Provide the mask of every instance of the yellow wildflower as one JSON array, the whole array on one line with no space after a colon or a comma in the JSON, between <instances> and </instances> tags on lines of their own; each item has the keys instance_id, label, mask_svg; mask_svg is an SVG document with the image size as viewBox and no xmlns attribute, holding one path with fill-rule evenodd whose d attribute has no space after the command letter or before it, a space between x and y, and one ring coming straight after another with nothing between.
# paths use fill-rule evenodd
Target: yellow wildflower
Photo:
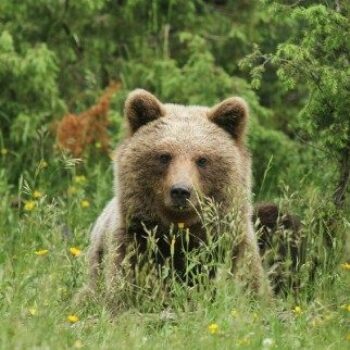
<instances>
[{"instance_id":1,"label":"yellow wildflower","mask_svg":"<svg viewBox=\"0 0 350 350\"><path fill-rule=\"evenodd\" d=\"M29 307L29 311L28 309L30 315L32 316L36 316L38 312L36 308L34 307L30 308Z\"/></svg>"},{"instance_id":2,"label":"yellow wildflower","mask_svg":"<svg viewBox=\"0 0 350 350\"><path fill-rule=\"evenodd\" d=\"M27 201L25 201L24 208L25 211L33 211L31 210L35 209L36 205L36 202L31 200Z\"/></svg>"},{"instance_id":3,"label":"yellow wildflower","mask_svg":"<svg viewBox=\"0 0 350 350\"><path fill-rule=\"evenodd\" d=\"M73 324L78 322L79 320L78 316L74 314L72 314L68 316L67 319L68 322Z\"/></svg>"},{"instance_id":4,"label":"yellow wildflower","mask_svg":"<svg viewBox=\"0 0 350 350\"><path fill-rule=\"evenodd\" d=\"M1 150L1 154L2 156L6 156L8 152L9 151L5 148L2 148Z\"/></svg>"},{"instance_id":5,"label":"yellow wildflower","mask_svg":"<svg viewBox=\"0 0 350 350\"><path fill-rule=\"evenodd\" d=\"M47 255L49 251L46 249L40 249L42 250L38 250L34 252L35 254L35 255L39 256L43 256Z\"/></svg>"},{"instance_id":6,"label":"yellow wildflower","mask_svg":"<svg viewBox=\"0 0 350 350\"><path fill-rule=\"evenodd\" d=\"M72 195L77 193L78 191L76 187L74 186L69 186L67 190L68 195Z\"/></svg>"},{"instance_id":7,"label":"yellow wildflower","mask_svg":"<svg viewBox=\"0 0 350 350\"><path fill-rule=\"evenodd\" d=\"M250 339L247 337L242 337L244 338L238 339L238 345L242 346L249 345L250 345Z\"/></svg>"},{"instance_id":8,"label":"yellow wildflower","mask_svg":"<svg viewBox=\"0 0 350 350\"><path fill-rule=\"evenodd\" d=\"M301 315L303 312L302 308L299 306L295 306L293 310L292 310L295 315Z\"/></svg>"},{"instance_id":9,"label":"yellow wildflower","mask_svg":"<svg viewBox=\"0 0 350 350\"><path fill-rule=\"evenodd\" d=\"M214 334L218 333L219 328L218 324L214 323L213 323L208 326L208 330L210 334Z\"/></svg>"},{"instance_id":10,"label":"yellow wildflower","mask_svg":"<svg viewBox=\"0 0 350 350\"><path fill-rule=\"evenodd\" d=\"M43 159L41 160L40 161L38 165L39 169L43 169L47 167L48 167L48 163L44 160Z\"/></svg>"},{"instance_id":11,"label":"yellow wildflower","mask_svg":"<svg viewBox=\"0 0 350 350\"><path fill-rule=\"evenodd\" d=\"M87 180L85 176L83 175L79 175L81 176L75 176L74 178L74 182L80 185L83 184L85 184Z\"/></svg>"},{"instance_id":12,"label":"yellow wildflower","mask_svg":"<svg viewBox=\"0 0 350 350\"><path fill-rule=\"evenodd\" d=\"M341 268L345 270L350 271L350 263L346 262L347 263L340 264Z\"/></svg>"},{"instance_id":13,"label":"yellow wildflower","mask_svg":"<svg viewBox=\"0 0 350 350\"><path fill-rule=\"evenodd\" d=\"M81 339L80 341L79 339L75 341L73 345L75 347L73 348L80 349L83 347L83 342L82 344Z\"/></svg>"},{"instance_id":14,"label":"yellow wildflower","mask_svg":"<svg viewBox=\"0 0 350 350\"><path fill-rule=\"evenodd\" d=\"M81 255L81 250L75 247L71 247L70 249L69 247L69 250L72 256L73 255L75 257L77 257Z\"/></svg>"},{"instance_id":15,"label":"yellow wildflower","mask_svg":"<svg viewBox=\"0 0 350 350\"><path fill-rule=\"evenodd\" d=\"M36 189L33 193L33 198L38 199L42 197L43 196L42 192L41 192L37 190Z\"/></svg>"},{"instance_id":16,"label":"yellow wildflower","mask_svg":"<svg viewBox=\"0 0 350 350\"><path fill-rule=\"evenodd\" d=\"M81 203L81 207L84 208L89 208L90 206L90 202L87 200L82 200Z\"/></svg>"},{"instance_id":17,"label":"yellow wildflower","mask_svg":"<svg viewBox=\"0 0 350 350\"><path fill-rule=\"evenodd\" d=\"M184 226L185 224L181 222L178 223L178 228L180 229L184 229Z\"/></svg>"},{"instance_id":18,"label":"yellow wildflower","mask_svg":"<svg viewBox=\"0 0 350 350\"><path fill-rule=\"evenodd\" d=\"M350 304L346 305L347 304L343 305L342 304L341 309L348 311L349 313L350 311Z\"/></svg>"}]
</instances>

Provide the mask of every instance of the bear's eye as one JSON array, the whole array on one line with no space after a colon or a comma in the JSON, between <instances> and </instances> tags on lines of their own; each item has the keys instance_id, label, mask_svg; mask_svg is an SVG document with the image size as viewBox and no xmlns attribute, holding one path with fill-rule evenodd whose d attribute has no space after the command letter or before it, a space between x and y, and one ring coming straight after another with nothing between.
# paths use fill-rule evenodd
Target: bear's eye
<instances>
[{"instance_id":1,"label":"bear's eye","mask_svg":"<svg viewBox=\"0 0 350 350\"><path fill-rule=\"evenodd\" d=\"M197 166L198 166L202 168L204 168L207 164L208 162L206 158L202 157L198 159L197 160L196 162Z\"/></svg>"},{"instance_id":2,"label":"bear's eye","mask_svg":"<svg viewBox=\"0 0 350 350\"><path fill-rule=\"evenodd\" d=\"M165 154L161 154L159 158L160 162L160 163L165 165L168 164L171 160L171 155L166 153Z\"/></svg>"}]
</instances>

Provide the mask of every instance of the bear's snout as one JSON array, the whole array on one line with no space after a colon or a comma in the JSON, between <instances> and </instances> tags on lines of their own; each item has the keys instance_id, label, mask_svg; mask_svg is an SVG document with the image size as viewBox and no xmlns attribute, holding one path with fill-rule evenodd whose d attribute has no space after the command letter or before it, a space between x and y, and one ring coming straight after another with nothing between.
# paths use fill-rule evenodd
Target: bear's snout
<instances>
[{"instance_id":1,"label":"bear's snout","mask_svg":"<svg viewBox=\"0 0 350 350\"><path fill-rule=\"evenodd\" d=\"M173 204L178 207L183 207L187 206L189 200L191 195L191 189L188 185L182 184L177 184L172 186L170 190L170 194Z\"/></svg>"}]
</instances>

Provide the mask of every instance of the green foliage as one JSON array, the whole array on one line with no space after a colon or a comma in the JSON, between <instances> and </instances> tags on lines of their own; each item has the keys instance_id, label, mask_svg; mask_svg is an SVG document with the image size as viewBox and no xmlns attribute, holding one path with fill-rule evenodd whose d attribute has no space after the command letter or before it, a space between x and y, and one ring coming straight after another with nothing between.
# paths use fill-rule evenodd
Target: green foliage
<instances>
[{"instance_id":1,"label":"green foliage","mask_svg":"<svg viewBox=\"0 0 350 350\"><path fill-rule=\"evenodd\" d=\"M293 88L301 82L305 82L310 93L307 103L299 115L300 124L305 132L310 134L314 139L321 140L325 146L336 154L347 145L350 139L349 97L350 75L349 61L350 45L346 38L350 35L350 23L348 18L333 10L327 9L323 4L304 9L300 8L293 11L292 15L296 22L301 24L302 32L298 33L286 43L280 44L271 62L279 66L277 73L288 89Z\"/></svg>"},{"instance_id":2,"label":"green foliage","mask_svg":"<svg viewBox=\"0 0 350 350\"><path fill-rule=\"evenodd\" d=\"M63 108L63 102L59 98L59 93L57 83L57 78L58 68L56 63L54 54L49 50L45 44L40 44L35 47L29 48L24 54L16 51L16 44L13 38L9 32L3 31L0 37L0 77L2 82L1 87L2 92L0 97L2 124L2 128L10 133L10 139L17 143L24 144L35 135L35 131L44 123L52 118L52 114Z\"/></svg>"},{"instance_id":3,"label":"green foliage","mask_svg":"<svg viewBox=\"0 0 350 350\"><path fill-rule=\"evenodd\" d=\"M0 97L2 104L1 113L8 119L2 125L2 147L19 153L8 174L12 181L19 178L23 166L33 171L42 158L49 159L54 139L49 132L53 130L51 124L68 109L77 113L95 102L96 97L110 80L122 80L124 89L115 99L112 105L115 110L111 112L112 131L119 129L123 99L128 91L136 87L149 89L165 101L193 104L211 105L228 96L235 94L247 98L255 120L267 121L272 113L261 106L258 98L251 90L237 69L238 58L249 51L250 45L248 41L260 32L253 27L260 25L264 16L258 12L262 8L257 4L245 5L232 2L227 4L227 15L214 5L201 2L175 1L153 1L151 6L142 1L128 1L124 6L115 6L106 0L93 3L86 1L72 3L36 3L30 6L26 2L15 6L10 2L3 2L3 33L4 59L17 60L23 67L20 74L16 64L0 65L0 73L8 75L8 68L16 79L8 80L7 87ZM252 145L256 158L265 160L254 162L255 170L259 177L265 171L267 155L263 154L263 149L257 147L261 128L256 121L251 131L254 135ZM276 156L274 163L279 170L270 173L271 183L279 183L283 176L284 161L280 162L283 151L279 144L274 150L281 150L281 156ZM241 18L237 14L231 20L231 14L237 11L245 11L245 19L238 27L231 22ZM25 146L39 149L29 155L23 151ZM20 28L19 23L27 23L25 31ZM221 36L224 40L214 41L216 35ZM119 133L115 133L112 138L117 142ZM229 54L234 46L234 57ZM248 21L250 15L257 20ZM226 37L227 27L231 31ZM97 29L91 32L91 26Z\"/></svg>"},{"instance_id":4,"label":"green foliage","mask_svg":"<svg viewBox=\"0 0 350 350\"><path fill-rule=\"evenodd\" d=\"M302 7L294 7L287 5L281 5L274 2L276 14L287 15L294 22L295 28L288 39L278 45L275 52L264 54L257 46L253 53L242 61L242 67L251 68L252 83L254 87L259 87L264 74L266 65L271 64L277 68L276 73L285 90L307 91L304 106L300 110L294 123L298 136L305 140L310 140L318 147L324 149L327 161L329 161L329 155L338 162L338 180L334 185L334 204L339 208L343 206L348 188L349 181L350 155L350 117L349 112L350 102L350 67L349 63L350 47L348 38L350 34L349 7L339 2L335 9L321 5L314 5Z\"/></svg>"}]
</instances>

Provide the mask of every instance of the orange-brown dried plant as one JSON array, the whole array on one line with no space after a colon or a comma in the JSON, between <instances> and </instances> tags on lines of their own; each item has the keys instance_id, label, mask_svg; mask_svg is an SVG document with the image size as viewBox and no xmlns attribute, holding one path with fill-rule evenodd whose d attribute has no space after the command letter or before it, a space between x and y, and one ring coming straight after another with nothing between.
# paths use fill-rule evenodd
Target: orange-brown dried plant
<instances>
[{"instance_id":1,"label":"orange-brown dried plant","mask_svg":"<svg viewBox=\"0 0 350 350\"><path fill-rule=\"evenodd\" d=\"M120 89L120 84L115 82L110 84L100 98L97 103L84 112L77 114L69 113L64 116L57 126L57 142L60 148L63 148L71 153L76 157L80 157L90 144L98 144L102 150L107 151L109 141L107 129L109 122L108 117L108 113L110 105L110 101L113 94Z\"/></svg>"}]
</instances>

